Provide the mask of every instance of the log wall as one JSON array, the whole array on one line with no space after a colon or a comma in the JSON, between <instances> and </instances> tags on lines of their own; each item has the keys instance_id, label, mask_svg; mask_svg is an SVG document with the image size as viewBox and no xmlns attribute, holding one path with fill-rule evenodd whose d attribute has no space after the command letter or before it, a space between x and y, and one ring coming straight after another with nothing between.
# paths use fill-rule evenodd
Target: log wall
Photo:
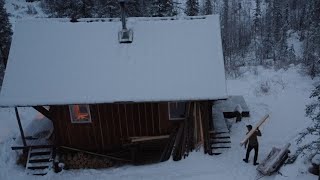
<instances>
[{"instance_id":1,"label":"log wall","mask_svg":"<svg viewBox=\"0 0 320 180\"><path fill-rule=\"evenodd\" d=\"M70 115L68 105L58 106L50 106L50 112L54 118L55 138L55 142L57 146L67 146L97 152L106 152L121 148L121 146L129 137L138 136L149 136L168 135L171 131L177 121L170 121L168 114L168 105L167 101L162 103L141 103L119 104L98 104L90 105L90 110L92 122L90 123L71 123Z\"/></svg>"}]
</instances>

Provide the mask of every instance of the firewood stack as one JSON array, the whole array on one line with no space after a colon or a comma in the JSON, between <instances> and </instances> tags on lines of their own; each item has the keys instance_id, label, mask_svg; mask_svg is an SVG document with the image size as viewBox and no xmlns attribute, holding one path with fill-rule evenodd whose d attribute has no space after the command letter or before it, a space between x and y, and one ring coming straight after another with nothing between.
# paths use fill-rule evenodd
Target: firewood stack
<instances>
[{"instance_id":1,"label":"firewood stack","mask_svg":"<svg viewBox=\"0 0 320 180\"><path fill-rule=\"evenodd\" d=\"M106 158L103 158L79 152L80 153L70 154L65 154L61 157L61 161L65 164L65 168L68 169L79 169L88 168L93 169L106 168L114 166L114 163L110 160Z\"/></svg>"}]
</instances>

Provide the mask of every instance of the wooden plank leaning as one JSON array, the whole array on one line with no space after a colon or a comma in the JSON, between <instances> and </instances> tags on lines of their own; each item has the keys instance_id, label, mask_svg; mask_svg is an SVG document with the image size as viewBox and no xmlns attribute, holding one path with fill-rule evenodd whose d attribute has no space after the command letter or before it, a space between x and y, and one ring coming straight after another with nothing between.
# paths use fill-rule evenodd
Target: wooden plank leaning
<instances>
[{"instance_id":1,"label":"wooden plank leaning","mask_svg":"<svg viewBox=\"0 0 320 180\"><path fill-rule=\"evenodd\" d=\"M244 139L240 142L240 146L244 145L245 143L258 128L269 118L269 114L268 114L264 116L252 129L246 136L245 139Z\"/></svg>"}]
</instances>

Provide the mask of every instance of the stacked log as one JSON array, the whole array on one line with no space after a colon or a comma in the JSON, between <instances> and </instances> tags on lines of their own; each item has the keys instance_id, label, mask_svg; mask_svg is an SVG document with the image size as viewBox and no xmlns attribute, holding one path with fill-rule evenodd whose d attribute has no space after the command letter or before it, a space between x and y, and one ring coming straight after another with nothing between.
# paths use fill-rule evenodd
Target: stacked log
<instances>
[{"instance_id":1,"label":"stacked log","mask_svg":"<svg viewBox=\"0 0 320 180\"><path fill-rule=\"evenodd\" d=\"M173 160L177 161L187 157L191 151L203 144L204 150L205 153L212 154L211 146L209 141L210 135L209 137L210 122L211 116L210 118L211 110L210 103L196 102L190 102L187 106L186 112L186 116L185 120L180 123L180 126L175 139L175 143L173 152L172 157L173 155Z\"/></svg>"},{"instance_id":2,"label":"stacked log","mask_svg":"<svg viewBox=\"0 0 320 180\"><path fill-rule=\"evenodd\" d=\"M82 169L86 168L91 169L96 169L113 167L114 166L114 162L109 159L105 158L98 157L80 152L78 153L70 154L72 153L62 155L61 157L61 161L65 164L65 168L68 169Z\"/></svg>"},{"instance_id":3,"label":"stacked log","mask_svg":"<svg viewBox=\"0 0 320 180\"><path fill-rule=\"evenodd\" d=\"M194 137L194 130L195 118L194 113L195 107L195 103L191 102L193 103L188 103L186 111L186 115L187 115L186 119L182 122L181 122L176 136L174 149L173 152L173 160L177 161L187 157L192 150L193 150L195 146Z\"/></svg>"}]
</instances>

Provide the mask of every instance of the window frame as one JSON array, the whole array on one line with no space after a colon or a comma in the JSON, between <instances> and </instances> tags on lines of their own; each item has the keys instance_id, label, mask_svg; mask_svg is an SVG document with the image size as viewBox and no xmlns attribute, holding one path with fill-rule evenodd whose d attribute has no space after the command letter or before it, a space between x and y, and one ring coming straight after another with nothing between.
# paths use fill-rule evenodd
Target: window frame
<instances>
[{"instance_id":1,"label":"window frame","mask_svg":"<svg viewBox=\"0 0 320 180\"><path fill-rule=\"evenodd\" d=\"M86 104L72 104L74 105L69 105L69 111L70 119L72 124L83 124L92 123L91 113L90 110L90 106ZM88 112L89 116L89 117L88 121L75 121L73 117L73 109L72 111L73 106L77 106L75 105L81 106L85 106Z\"/></svg>"},{"instance_id":2,"label":"window frame","mask_svg":"<svg viewBox=\"0 0 320 180\"><path fill-rule=\"evenodd\" d=\"M171 109L170 111L171 107L170 109L170 104L175 103L185 103L185 106L187 102L181 101L174 101L172 102L168 102L168 112L169 120L185 120L186 119L186 115L185 113L185 117L181 118L183 117L175 118L171 117Z\"/></svg>"}]
</instances>

